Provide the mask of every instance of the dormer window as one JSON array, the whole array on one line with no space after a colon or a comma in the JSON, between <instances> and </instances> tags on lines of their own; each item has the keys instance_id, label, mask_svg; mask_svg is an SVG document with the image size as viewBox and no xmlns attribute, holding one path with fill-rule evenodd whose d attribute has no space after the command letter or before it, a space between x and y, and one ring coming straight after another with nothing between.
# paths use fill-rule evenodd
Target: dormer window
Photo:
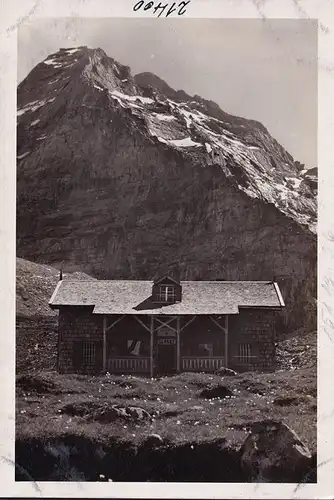
<instances>
[{"instance_id":1,"label":"dormer window","mask_svg":"<svg viewBox=\"0 0 334 500\"><path fill-rule=\"evenodd\" d=\"M182 291L181 283L175 279L167 275L164 275L153 282L152 290L152 294L153 302L167 305L176 303L181 301Z\"/></svg>"},{"instance_id":2,"label":"dormer window","mask_svg":"<svg viewBox=\"0 0 334 500\"><path fill-rule=\"evenodd\" d=\"M159 301L164 302L174 302L175 300L175 286L161 285L159 287L159 296L158 294Z\"/></svg>"}]
</instances>

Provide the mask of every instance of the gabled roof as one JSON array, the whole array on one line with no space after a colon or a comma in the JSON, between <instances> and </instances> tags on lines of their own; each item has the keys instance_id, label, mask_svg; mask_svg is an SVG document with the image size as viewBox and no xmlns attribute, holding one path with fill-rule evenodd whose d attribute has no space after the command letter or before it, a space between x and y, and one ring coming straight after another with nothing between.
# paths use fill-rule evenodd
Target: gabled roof
<instances>
[{"instance_id":1,"label":"gabled roof","mask_svg":"<svg viewBox=\"0 0 334 500\"><path fill-rule=\"evenodd\" d=\"M176 285L180 285L180 281L179 281L172 276L168 274L165 274L161 276L156 278L153 283L155 285L165 281L171 281L175 283Z\"/></svg>"},{"instance_id":2,"label":"gabled roof","mask_svg":"<svg viewBox=\"0 0 334 500\"><path fill-rule=\"evenodd\" d=\"M272 282L237 281L233 282L223 281L181 281L182 291L182 301L174 304L163 305L154 303L151 296L152 290L152 281L117 280L73 281L59 281L49 303L51 307L56 308L63 306L92 306L94 314L148 314L152 315L171 314L238 314L240 307L251 307L280 308L285 306L277 284Z\"/></svg>"}]
</instances>

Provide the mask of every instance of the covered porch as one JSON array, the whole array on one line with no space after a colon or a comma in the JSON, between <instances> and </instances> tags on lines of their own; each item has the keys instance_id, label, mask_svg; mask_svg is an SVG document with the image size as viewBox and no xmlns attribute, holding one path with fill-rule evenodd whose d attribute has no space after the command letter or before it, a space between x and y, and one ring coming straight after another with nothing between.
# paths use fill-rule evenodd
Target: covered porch
<instances>
[{"instance_id":1,"label":"covered porch","mask_svg":"<svg viewBox=\"0 0 334 500\"><path fill-rule=\"evenodd\" d=\"M130 315L104 315L103 320L103 371L113 373L134 373L152 377L188 371L213 372L223 366L228 367L228 315L156 315L132 314Z\"/></svg>"}]
</instances>

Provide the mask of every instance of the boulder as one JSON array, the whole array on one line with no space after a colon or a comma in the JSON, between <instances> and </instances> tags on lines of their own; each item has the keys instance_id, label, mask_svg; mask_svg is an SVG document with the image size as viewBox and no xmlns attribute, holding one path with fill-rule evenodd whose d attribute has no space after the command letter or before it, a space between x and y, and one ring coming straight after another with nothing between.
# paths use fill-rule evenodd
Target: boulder
<instances>
[{"instance_id":1,"label":"boulder","mask_svg":"<svg viewBox=\"0 0 334 500\"><path fill-rule=\"evenodd\" d=\"M163 438L158 434L150 434L146 439L144 443L144 446L148 448L154 448L163 444Z\"/></svg>"},{"instance_id":2,"label":"boulder","mask_svg":"<svg viewBox=\"0 0 334 500\"><path fill-rule=\"evenodd\" d=\"M295 432L285 424L279 421L269 420L259 422L250 425L250 433L244 442L240 450L241 467L247 480L253 482L306 482L312 471L312 456L306 445L302 442Z\"/></svg>"},{"instance_id":3,"label":"boulder","mask_svg":"<svg viewBox=\"0 0 334 500\"><path fill-rule=\"evenodd\" d=\"M108 407L101 409L97 411L92 415L91 420L95 420L101 422L112 422L119 419L126 419L127 417L126 413L124 409L118 408L111 406L113 407Z\"/></svg>"},{"instance_id":4,"label":"boulder","mask_svg":"<svg viewBox=\"0 0 334 500\"><path fill-rule=\"evenodd\" d=\"M233 376L237 375L237 372L231 369L225 367L221 367L215 372L217 375L226 376Z\"/></svg>"},{"instance_id":5,"label":"boulder","mask_svg":"<svg viewBox=\"0 0 334 500\"><path fill-rule=\"evenodd\" d=\"M218 385L216 386L210 387L202 390L200 394L200 397L207 399L232 397L233 393L230 389L225 386Z\"/></svg>"},{"instance_id":6,"label":"boulder","mask_svg":"<svg viewBox=\"0 0 334 500\"><path fill-rule=\"evenodd\" d=\"M127 413L131 419L132 418L138 420L146 420L151 419L151 415L145 410L139 407L136 407L130 406L126 408Z\"/></svg>"},{"instance_id":7,"label":"boulder","mask_svg":"<svg viewBox=\"0 0 334 500\"><path fill-rule=\"evenodd\" d=\"M128 421L135 420L135 421L142 420L146 420L151 419L151 415L145 410L139 407L130 406L126 407L122 407L117 405L112 405L100 409L94 413L92 419L97 421L104 422L111 422L120 419Z\"/></svg>"}]
</instances>

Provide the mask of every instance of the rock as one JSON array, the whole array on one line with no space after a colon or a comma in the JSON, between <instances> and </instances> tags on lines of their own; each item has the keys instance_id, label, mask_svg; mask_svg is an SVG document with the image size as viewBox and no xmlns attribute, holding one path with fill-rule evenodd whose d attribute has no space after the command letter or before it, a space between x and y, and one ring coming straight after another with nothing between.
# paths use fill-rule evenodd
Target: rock
<instances>
[{"instance_id":1,"label":"rock","mask_svg":"<svg viewBox=\"0 0 334 500\"><path fill-rule=\"evenodd\" d=\"M303 482L310 474L312 467L312 457L310 452L294 431L285 424L279 421L267 420L268 421L256 422L250 426L251 433L244 442L240 450L241 462L241 467L248 481L257 482Z\"/></svg>"},{"instance_id":2,"label":"rock","mask_svg":"<svg viewBox=\"0 0 334 500\"><path fill-rule=\"evenodd\" d=\"M132 406L126 407L122 407L113 405L110 407L103 408L95 412L92 416L92 420L103 422L112 422L118 419L127 420L127 421L136 420L146 420L151 419L151 415L145 410L141 408Z\"/></svg>"},{"instance_id":3,"label":"rock","mask_svg":"<svg viewBox=\"0 0 334 500\"><path fill-rule=\"evenodd\" d=\"M163 438L158 434L150 434L146 439L144 443L144 446L150 448L159 446L163 444Z\"/></svg>"},{"instance_id":4,"label":"rock","mask_svg":"<svg viewBox=\"0 0 334 500\"><path fill-rule=\"evenodd\" d=\"M221 367L215 372L217 375L226 376L233 376L237 375L237 372L231 369L225 367Z\"/></svg>"},{"instance_id":5,"label":"rock","mask_svg":"<svg viewBox=\"0 0 334 500\"><path fill-rule=\"evenodd\" d=\"M209 388L203 389L200 394L200 397L207 399L232 397L233 393L233 392L225 386L221 386L220 385Z\"/></svg>"},{"instance_id":6,"label":"rock","mask_svg":"<svg viewBox=\"0 0 334 500\"><path fill-rule=\"evenodd\" d=\"M106 422L112 422L118 419L126 419L127 417L126 413L123 408L108 407L101 410L99 410L92 415L91 420L108 423Z\"/></svg>"},{"instance_id":7,"label":"rock","mask_svg":"<svg viewBox=\"0 0 334 500\"><path fill-rule=\"evenodd\" d=\"M280 398L275 398L273 402L273 405L278 406L282 406L280 407L286 406L290 406L298 404L300 402L300 398L296 397L278 397Z\"/></svg>"},{"instance_id":8,"label":"rock","mask_svg":"<svg viewBox=\"0 0 334 500\"><path fill-rule=\"evenodd\" d=\"M127 412L130 416L132 418L139 420L151 419L151 415L145 410L141 408L137 407L130 406L126 408Z\"/></svg>"}]
</instances>

